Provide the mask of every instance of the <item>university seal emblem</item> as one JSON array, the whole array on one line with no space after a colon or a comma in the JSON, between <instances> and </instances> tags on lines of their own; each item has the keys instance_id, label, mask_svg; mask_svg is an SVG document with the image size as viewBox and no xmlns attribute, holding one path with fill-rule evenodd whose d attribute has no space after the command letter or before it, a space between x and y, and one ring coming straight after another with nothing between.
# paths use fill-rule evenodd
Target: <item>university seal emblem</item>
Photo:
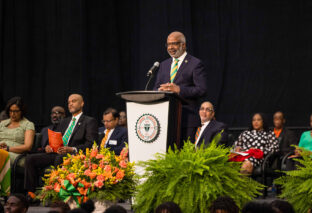
<instances>
[{"instance_id":1,"label":"university seal emblem","mask_svg":"<svg viewBox=\"0 0 312 213\"><path fill-rule=\"evenodd\" d=\"M143 115L139 117L137 121L135 126L136 132L137 137L142 141L146 143L151 143L155 141L158 137L160 132L160 124L158 120L154 115L150 114L143 114Z\"/></svg>"}]
</instances>

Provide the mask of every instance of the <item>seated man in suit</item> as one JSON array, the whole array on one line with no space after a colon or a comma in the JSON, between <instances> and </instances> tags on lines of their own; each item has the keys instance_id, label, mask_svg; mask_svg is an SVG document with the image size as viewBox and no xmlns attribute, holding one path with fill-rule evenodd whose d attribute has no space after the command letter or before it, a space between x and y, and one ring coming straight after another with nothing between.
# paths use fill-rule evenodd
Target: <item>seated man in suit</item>
<instances>
[{"instance_id":1,"label":"seated man in suit","mask_svg":"<svg viewBox=\"0 0 312 213\"><path fill-rule=\"evenodd\" d=\"M49 142L48 141L48 129L55 131L56 131L59 125L61 120L66 117L65 110L63 107L59 106L54 106L51 111L50 118L51 116L51 122L52 124L42 129L41 132L42 137L41 142L41 147L39 151L44 151L45 147L47 146Z\"/></svg>"},{"instance_id":2,"label":"seated man in suit","mask_svg":"<svg viewBox=\"0 0 312 213\"><path fill-rule=\"evenodd\" d=\"M63 157L67 155L67 153L75 154L81 150L92 147L93 143L97 140L98 133L97 132L98 127L97 122L94 118L84 115L82 111L84 104L83 97L79 94L71 94L68 99L68 107L69 111L72 115L71 117L65 118L61 121L57 130L57 131L62 133L63 137L63 147L59 147L56 154L53 150L48 144L45 148L45 153L38 153L29 155L26 157L25 170L25 188L28 192L28 197L34 199L35 195L34 193L36 189L38 180L38 169L46 167L52 165L56 166L62 163Z\"/></svg>"},{"instance_id":3,"label":"seated man in suit","mask_svg":"<svg viewBox=\"0 0 312 213\"><path fill-rule=\"evenodd\" d=\"M110 149L110 150L114 151L116 155L120 155L121 150L125 147L125 142L128 142L127 129L118 125L119 119L119 114L116 110L112 108L108 108L103 114L103 121L105 128L103 137L98 141L100 141L100 145Z\"/></svg>"},{"instance_id":4,"label":"seated man in suit","mask_svg":"<svg viewBox=\"0 0 312 213\"><path fill-rule=\"evenodd\" d=\"M280 153L282 156L292 151L294 151L295 148L290 145L297 145L298 143L298 141L296 137L294 132L290 130L285 127L286 120L283 113L284 112L278 111L273 115L274 131L274 133L279 142L279 147Z\"/></svg>"},{"instance_id":5,"label":"seated man in suit","mask_svg":"<svg viewBox=\"0 0 312 213\"><path fill-rule=\"evenodd\" d=\"M186 52L186 39L182 32L172 32L167 38L167 51L170 56L171 57L160 63L158 74L153 89L155 90L173 92L178 94L185 99L185 104L182 105L181 136L182 141L189 139L194 142L194 137L197 128L200 124L200 120L197 113L200 98L204 97L207 92L207 74L204 68L202 61ZM181 146L183 146L182 142Z\"/></svg>"},{"instance_id":6,"label":"seated man in suit","mask_svg":"<svg viewBox=\"0 0 312 213\"><path fill-rule=\"evenodd\" d=\"M214 108L212 104L207 101L202 103L200 108L199 110L199 114L201 121L202 126L198 127L197 131L195 135L195 147L199 147L203 142L207 147L213 139L215 135L222 131L223 130L222 136L220 142L219 140L219 144L223 144L226 145L228 137L227 132L227 128L225 124L220 122L216 121L214 117L215 115Z\"/></svg>"}]
</instances>

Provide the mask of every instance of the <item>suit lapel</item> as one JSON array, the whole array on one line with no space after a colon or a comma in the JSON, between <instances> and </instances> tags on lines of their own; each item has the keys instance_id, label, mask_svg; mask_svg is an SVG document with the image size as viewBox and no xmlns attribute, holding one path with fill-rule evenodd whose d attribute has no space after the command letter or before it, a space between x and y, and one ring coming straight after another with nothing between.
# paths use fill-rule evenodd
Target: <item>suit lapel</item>
<instances>
[{"instance_id":1,"label":"suit lapel","mask_svg":"<svg viewBox=\"0 0 312 213\"><path fill-rule=\"evenodd\" d=\"M167 79L165 82L170 82L170 76L171 68L172 58L171 58L163 65L165 66L165 70L169 70L169 72L165 72L166 77L164 78Z\"/></svg>"},{"instance_id":2,"label":"suit lapel","mask_svg":"<svg viewBox=\"0 0 312 213\"><path fill-rule=\"evenodd\" d=\"M190 58L189 54L188 53L185 57L178 70L176 76L174 80L174 83L178 82L177 81L180 77L182 75L183 71L187 66L189 62ZM171 71L171 68L170 69Z\"/></svg>"},{"instance_id":3,"label":"suit lapel","mask_svg":"<svg viewBox=\"0 0 312 213\"><path fill-rule=\"evenodd\" d=\"M204 138L205 134L211 134L211 132L209 132L214 126L214 119L213 121L212 119L206 127L204 131L201 135L200 140L198 142L198 147L200 146L203 141L203 136ZM205 141L206 144L211 142L209 141Z\"/></svg>"}]
</instances>

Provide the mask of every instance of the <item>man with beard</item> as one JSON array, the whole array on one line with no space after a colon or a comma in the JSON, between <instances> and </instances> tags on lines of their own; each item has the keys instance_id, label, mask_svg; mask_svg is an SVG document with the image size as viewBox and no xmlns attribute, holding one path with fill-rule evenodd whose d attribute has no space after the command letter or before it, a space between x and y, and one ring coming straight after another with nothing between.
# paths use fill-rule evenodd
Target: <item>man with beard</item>
<instances>
[{"instance_id":1,"label":"man with beard","mask_svg":"<svg viewBox=\"0 0 312 213\"><path fill-rule=\"evenodd\" d=\"M200 120L197 113L199 99L205 95L207 91L207 74L204 69L203 63L198 59L192 56L186 52L186 39L182 32L172 32L167 39L167 45L166 43L168 54L172 57L162 62L161 62L153 90L173 92L178 94L188 102L182 105L182 133L181 137L183 141L189 137L192 142L194 142L194 137L197 128L200 124Z\"/></svg>"},{"instance_id":2,"label":"man with beard","mask_svg":"<svg viewBox=\"0 0 312 213\"><path fill-rule=\"evenodd\" d=\"M42 129L41 133L42 135L41 146L41 150L43 151L45 147L49 144L48 139L48 129L55 131L59 125L61 120L66 117L65 110L63 107L59 106L54 106L51 111L50 118L51 116L51 122L52 124Z\"/></svg>"},{"instance_id":3,"label":"man with beard","mask_svg":"<svg viewBox=\"0 0 312 213\"><path fill-rule=\"evenodd\" d=\"M53 152L53 149L47 144L45 148L45 153L39 153L27 155L26 159L25 168L25 188L28 192L28 198L31 200L36 198L34 193L38 184L37 178L39 169L46 168L47 166L54 165L55 167L63 162L63 158L69 153L71 154L75 154L81 150L85 151L86 148L90 148L97 139L98 135L98 129L97 122L94 118L84 115L82 111L84 104L83 97L79 94L71 94L68 99L68 108L72 116L62 119L57 130L57 131L62 133L63 147L58 148L57 152Z\"/></svg>"}]
</instances>

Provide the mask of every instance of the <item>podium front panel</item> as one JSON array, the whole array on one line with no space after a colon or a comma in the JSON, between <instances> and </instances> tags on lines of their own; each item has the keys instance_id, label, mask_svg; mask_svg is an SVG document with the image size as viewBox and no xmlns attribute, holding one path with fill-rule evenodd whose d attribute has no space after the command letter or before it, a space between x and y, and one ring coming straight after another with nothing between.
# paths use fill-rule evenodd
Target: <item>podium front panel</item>
<instances>
[{"instance_id":1,"label":"podium front panel","mask_svg":"<svg viewBox=\"0 0 312 213\"><path fill-rule=\"evenodd\" d=\"M126 102L127 112L128 140L129 146L129 158L131 162L144 161L151 159L153 159L156 153L165 153L167 149L168 120L169 112L169 101L160 101L162 102L144 103Z\"/></svg>"}]
</instances>

